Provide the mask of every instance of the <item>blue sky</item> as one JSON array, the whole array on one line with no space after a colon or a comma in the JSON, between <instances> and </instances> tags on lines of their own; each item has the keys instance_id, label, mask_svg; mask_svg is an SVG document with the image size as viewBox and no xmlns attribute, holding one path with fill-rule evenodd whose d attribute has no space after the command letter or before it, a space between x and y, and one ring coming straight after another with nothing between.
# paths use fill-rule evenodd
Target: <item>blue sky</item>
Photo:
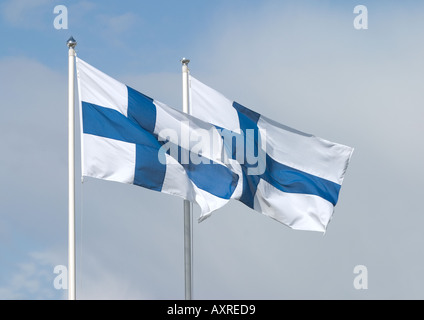
<instances>
[{"instance_id":1,"label":"blue sky","mask_svg":"<svg viewBox=\"0 0 424 320\"><path fill-rule=\"evenodd\" d=\"M198 299L373 299L422 299L423 260L420 256L423 234L420 227L424 221L421 202L424 157L422 121L423 117L424 31L423 4L418 1L187 1L98 1L4 0L0 5L0 90L1 104L0 127L2 156L0 195L0 299L64 299L67 291L53 289L53 266L67 264L67 40L72 34L77 41L77 55L106 73L148 95L179 109L181 105L181 57L191 58L190 68L193 75L233 99L281 123L355 148L335 213L325 236L315 233L294 231L233 201L202 224L194 224L194 297ZM135 187L87 178L83 184L77 183L77 297L83 299L184 299L182 199ZM369 290L355 290L353 269L356 265L366 265L369 271ZM55 30L53 9L57 4L67 5L69 30ZM367 5L369 30L355 30L353 8L359 4ZM194 216L198 217L199 209L195 207Z\"/></svg>"}]
</instances>

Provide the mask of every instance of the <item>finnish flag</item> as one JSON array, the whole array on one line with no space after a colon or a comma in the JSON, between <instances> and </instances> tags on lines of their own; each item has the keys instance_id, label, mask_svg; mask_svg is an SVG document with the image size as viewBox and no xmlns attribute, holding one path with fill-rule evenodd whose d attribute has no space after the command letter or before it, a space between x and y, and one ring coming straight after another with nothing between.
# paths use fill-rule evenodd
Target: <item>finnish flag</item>
<instances>
[{"instance_id":1,"label":"finnish flag","mask_svg":"<svg viewBox=\"0 0 424 320\"><path fill-rule=\"evenodd\" d=\"M123 84L100 71L82 60L76 58L81 121L82 167L82 175L91 177L141 186L153 190L178 196L198 204L201 209L201 219L205 218L213 211L225 205L231 198L238 184L239 175L221 161L224 146L220 134L214 126L165 105ZM203 148L201 138L204 133L208 134L209 141L213 148Z\"/></svg>"},{"instance_id":2,"label":"finnish flag","mask_svg":"<svg viewBox=\"0 0 424 320\"><path fill-rule=\"evenodd\" d=\"M294 229L325 232L337 202L341 186L352 154L353 148L322 139L285 126L237 103L228 99L220 93L190 76L191 115L223 129L223 135L228 156L240 164L241 173L238 187L232 198L237 199L249 207L274 219ZM237 144L237 140L243 142Z\"/></svg>"}]
</instances>

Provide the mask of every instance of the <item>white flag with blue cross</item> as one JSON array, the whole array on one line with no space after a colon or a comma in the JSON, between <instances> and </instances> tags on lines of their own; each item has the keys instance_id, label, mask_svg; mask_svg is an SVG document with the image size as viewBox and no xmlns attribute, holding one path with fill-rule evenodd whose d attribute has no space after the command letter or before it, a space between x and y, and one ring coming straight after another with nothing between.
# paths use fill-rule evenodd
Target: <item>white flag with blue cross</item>
<instances>
[{"instance_id":1,"label":"white flag with blue cross","mask_svg":"<svg viewBox=\"0 0 424 320\"><path fill-rule=\"evenodd\" d=\"M209 122L222 129L224 139L228 155L240 164L241 173L237 189L242 192L235 192L232 197L240 201L249 207L274 219L294 229L324 232L333 214L334 208L338 200L341 187L354 148L333 142L293 129L268 118L229 99L214 89L204 84L190 75L191 114L200 119ZM235 136L245 142L236 146L231 143ZM249 154L257 155L256 164L249 160ZM244 150L240 150L239 145L245 145ZM226 134L231 139L225 139Z\"/></svg>"},{"instance_id":2,"label":"white flag with blue cross","mask_svg":"<svg viewBox=\"0 0 424 320\"><path fill-rule=\"evenodd\" d=\"M201 207L201 219L205 218L213 211L223 206L231 199L238 184L239 175L221 161L223 144L221 136L215 127L157 101L114 79L79 58L76 59L81 121L82 167L82 175L102 179L141 186L148 189L178 196L197 204ZM211 148L202 148L199 133L207 132Z\"/></svg>"}]
</instances>

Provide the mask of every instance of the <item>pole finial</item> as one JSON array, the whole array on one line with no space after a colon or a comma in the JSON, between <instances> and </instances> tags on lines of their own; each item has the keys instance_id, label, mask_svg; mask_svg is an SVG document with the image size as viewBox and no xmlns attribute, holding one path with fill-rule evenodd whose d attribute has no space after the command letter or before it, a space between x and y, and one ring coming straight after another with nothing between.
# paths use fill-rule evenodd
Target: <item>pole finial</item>
<instances>
[{"instance_id":1,"label":"pole finial","mask_svg":"<svg viewBox=\"0 0 424 320\"><path fill-rule=\"evenodd\" d=\"M75 48L76 44L77 46L77 42L73 37L72 35L67 41L67 44L68 48Z\"/></svg>"},{"instance_id":2,"label":"pole finial","mask_svg":"<svg viewBox=\"0 0 424 320\"><path fill-rule=\"evenodd\" d=\"M182 57L181 62L183 65L189 65L187 64L191 61L189 59L183 58Z\"/></svg>"}]
</instances>

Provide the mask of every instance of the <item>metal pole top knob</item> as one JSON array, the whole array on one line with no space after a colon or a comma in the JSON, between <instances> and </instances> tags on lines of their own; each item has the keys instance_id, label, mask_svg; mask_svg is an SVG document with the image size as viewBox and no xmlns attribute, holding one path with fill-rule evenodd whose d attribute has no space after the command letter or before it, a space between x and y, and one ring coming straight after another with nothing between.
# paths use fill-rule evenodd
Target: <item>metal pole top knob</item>
<instances>
[{"instance_id":1,"label":"metal pole top knob","mask_svg":"<svg viewBox=\"0 0 424 320\"><path fill-rule=\"evenodd\" d=\"M75 48L76 44L77 46L77 42L72 36L67 40L67 44L68 48Z\"/></svg>"}]
</instances>

